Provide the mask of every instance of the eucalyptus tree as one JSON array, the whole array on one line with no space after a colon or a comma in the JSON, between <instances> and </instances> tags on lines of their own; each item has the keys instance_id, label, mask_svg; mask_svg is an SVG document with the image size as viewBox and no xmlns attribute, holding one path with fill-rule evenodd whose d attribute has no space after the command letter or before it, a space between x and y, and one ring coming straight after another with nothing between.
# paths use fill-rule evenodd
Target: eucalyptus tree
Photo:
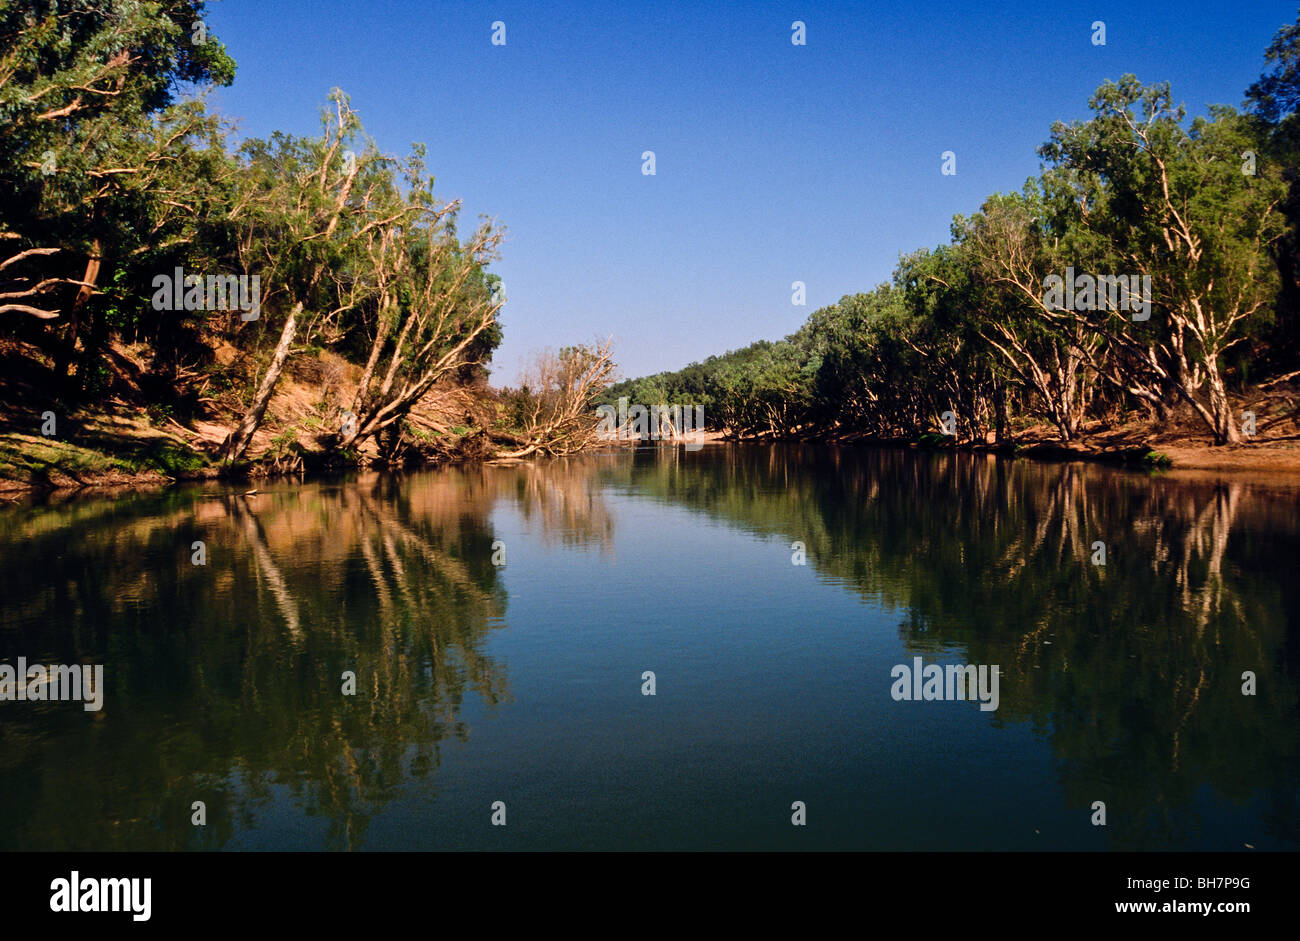
<instances>
[{"instance_id":1,"label":"eucalyptus tree","mask_svg":"<svg viewBox=\"0 0 1300 941\"><path fill-rule=\"evenodd\" d=\"M1258 80L1247 89L1245 107L1257 123L1258 145L1248 152L1260 165L1276 167L1288 187L1283 209L1287 221L1286 234L1273 245L1272 254L1278 269L1279 293L1271 356L1281 364L1293 367L1300 361L1300 116L1296 113L1300 105L1300 21L1280 28L1265 52L1266 68Z\"/></svg>"},{"instance_id":2,"label":"eucalyptus tree","mask_svg":"<svg viewBox=\"0 0 1300 941\"><path fill-rule=\"evenodd\" d=\"M1044 177L1071 197L1073 224L1101 238L1128 272L1151 277L1152 336L1143 336L1128 317L1113 309L1074 312L1128 361L1140 363L1165 393L1184 401L1212 432L1217 443L1237 442L1240 436L1229 405L1224 356L1269 314L1277 286L1267 250L1282 236L1284 187L1275 169L1245 172L1241 155L1254 139L1251 122L1231 108L1216 106L1186 128L1184 108L1172 106L1168 83L1144 86L1131 74L1116 82L1105 82L1089 102L1096 115L1089 121L1054 125L1050 141L1039 150L1051 165Z\"/></svg>"},{"instance_id":3,"label":"eucalyptus tree","mask_svg":"<svg viewBox=\"0 0 1300 941\"><path fill-rule=\"evenodd\" d=\"M948 245L931 250L921 250L902 257L894 277L903 295L904 306L911 318L910 328L900 336L916 352L922 380L918 393L928 409L930 421L960 439L981 440L995 420L995 397L1001 378L993 368L988 345L978 326L984 302L980 285L971 276L968 262L960 247ZM947 423L943 421L944 412L952 413Z\"/></svg>"},{"instance_id":4,"label":"eucalyptus tree","mask_svg":"<svg viewBox=\"0 0 1300 941\"><path fill-rule=\"evenodd\" d=\"M523 376L520 388L507 393L514 401L514 421L519 430L518 434L497 432L496 436L517 446L512 450L501 452L500 457L517 458L536 453L559 455L575 453L600 442L594 408L599 394L606 389L614 370L611 354L612 340L596 344L565 347L557 352L545 351L535 355ZM664 399L653 398L646 401L659 406Z\"/></svg>"},{"instance_id":5,"label":"eucalyptus tree","mask_svg":"<svg viewBox=\"0 0 1300 941\"><path fill-rule=\"evenodd\" d=\"M903 291L889 282L868 293L844 296L836 305L814 312L809 321L809 329L819 336L824 350L815 380L815 393L828 426L840 434L865 433L883 438L919 433L923 420L917 392L917 350L904 339L914 326L903 305Z\"/></svg>"},{"instance_id":6,"label":"eucalyptus tree","mask_svg":"<svg viewBox=\"0 0 1300 941\"><path fill-rule=\"evenodd\" d=\"M63 381L73 363L78 343L103 330L95 303L111 282L128 301L144 292L123 265L152 240L176 235L159 231L176 222L172 209L195 199L199 187L179 172L198 137L213 143L215 126L197 107L176 102L179 84L230 84L235 64L203 23L203 0L166 0L145 4L124 0L0 0L0 188L6 195L0 206L0 313L19 314L53 325L36 338L47 344L58 333L54 353L56 377Z\"/></svg>"},{"instance_id":7,"label":"eucalyptus tree","mask_svg":"<svg viewBox=\"0 0 1300 941\"><path fill-rule=\"evenodd\" d=\"M368 237L412 213L399 196L391 159L384 157L363 134L362 124L346 95L336 88L322 114L322 135L317 138L299 138L276 133L268 141L252 140L241 149L241 188L229 214L238 231L236 252L243 267L258 270L262 291L252 348L269 347L269 361L240 421L221 446L224 462L240 460L260 425L289 356L314 340L337 344L348 334L350 316L382 290L367 263ZM268 344L278 325L278 338L272 348ZM304 344L295 351L295 339Z\"/></svg>"},{"instance_id":8,"label":"eucalyptus tree","mask_svg":"<svg viewBox=\"0 0 1300 941\"><path fill-rule=\"evenodd\" d=\"M1012 381L1023 389L1026 409L1053 423L1063 441L1074 439L1080 431L1091 386L1086 365L1099 362L1101 339L1078 319L1047 302L1042 285L1054 272L1067 270L1066 259L1074 257L1061 233L1052 231L1051 221L1043 209L1042 193L1031 180L1023 194L994 195L987 200L979 213L954 220L954 239L963 247L971 278L982 290L975 327Z\"/></svg>"},{"instance_id":9,"label":"eucalyptus tree","mask_svg":"<svg viewBox=\"0 0 1300 941\"><path fill-rule=\"evenodd\" d=\"M350 448L403 420L439 383L469 379L486 364L500 336L497 318L505 300L485 269L497 257L504 230L487 220L463 241L457 237L455 225L459 203L435 204L430 180L412 187L403 204L384 218L370 258L375 277L379 280L381 307L371 335L367 364L353 401L353 414L337 436L337 448Z\"/></svg>"}]
</instances>

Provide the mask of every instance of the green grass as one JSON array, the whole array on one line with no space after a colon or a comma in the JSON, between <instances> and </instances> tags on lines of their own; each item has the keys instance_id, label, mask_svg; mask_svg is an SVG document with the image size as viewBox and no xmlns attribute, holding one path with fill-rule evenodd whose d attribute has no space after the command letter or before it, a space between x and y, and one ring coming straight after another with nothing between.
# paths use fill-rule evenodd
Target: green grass
<instances>
[{"instance_id":1,"label":"green grass","mask_svg":"<svg viewBox=\"0 0 1300 941\"><path fill-rule=\"evenodd\" d=\"M26 484L42 484L55 475L71 477L77 479L119 471L129 473L136 469L127 462L93 449L81 447L59 439L15 434L0 435L0 478Z\"/></svg>"},{"instance_id":2,"label":"green grass","mask_svg":"<svg viewBox=\"0 0 1300 941\"><path fill-rule=\"evenodd\" d=\"M78 481L93 482L94 478L117 473L130 475L152 471L171 477L182 476L200 470L210 464L206 456L183 445L167 439L135 440L123 439L124 448L115 454L58 438L9 433L0 436L0 479L31 486L48 486L66 477Z\"/></svg>"}]
</instances>

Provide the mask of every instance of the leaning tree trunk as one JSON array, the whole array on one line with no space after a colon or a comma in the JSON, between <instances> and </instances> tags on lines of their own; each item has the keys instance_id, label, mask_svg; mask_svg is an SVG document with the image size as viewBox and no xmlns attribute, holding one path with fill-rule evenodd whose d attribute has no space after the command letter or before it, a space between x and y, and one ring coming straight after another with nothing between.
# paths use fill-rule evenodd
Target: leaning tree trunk
<instances>
[{"instance_id":1,"label":"leaning tree trunk","mask_svg":"<svg viewBox=\"0 0 1300 941\"><path fill-rule=\"evenodd\" d=\"M297 303L289 315L268 370L250 407L238 427L229 434L222 447L222 461L227 464L233 463L242 457L261 422L282 370L296 332L296 317L302 310L303 304Z\"/></svg>"}]
</instances>

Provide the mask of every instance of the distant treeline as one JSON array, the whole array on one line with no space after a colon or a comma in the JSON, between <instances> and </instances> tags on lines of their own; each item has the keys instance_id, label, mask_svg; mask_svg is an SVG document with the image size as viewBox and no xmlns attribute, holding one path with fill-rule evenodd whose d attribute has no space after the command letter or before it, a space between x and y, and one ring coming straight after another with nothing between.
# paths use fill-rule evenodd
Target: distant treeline
<instances>
[{"instance_id":1,"label":"distant treeline","mask_svg":"<svg viewBox=\"0 0 1300 941\"><path fill-rule=\"evenodd\" d=\"M1247 90L1244 112L1220 105L1188 123L1166 84L1143 85L1132 75L1102 84L1090 102L1091 120L1054 125L1040 152L1044 170L1018 193L992 195L974 215L954 218L951 243L902 256L890 282L813 312L799 331L779 342L761 341L683 369L619 383L603 400L703 405L709 426L745 436L916 438L945 429L959 440L1007 440L1015 427L1044 422L1063 440L1075 439L1088 422L1191 420L1218 444L1239 441L1243 428L1232 398L1253 383L1294 370L1300 357L1300 101L1300 22L1281 29L1266 52L1266 73Z\"/></svg>"}]
</instances>

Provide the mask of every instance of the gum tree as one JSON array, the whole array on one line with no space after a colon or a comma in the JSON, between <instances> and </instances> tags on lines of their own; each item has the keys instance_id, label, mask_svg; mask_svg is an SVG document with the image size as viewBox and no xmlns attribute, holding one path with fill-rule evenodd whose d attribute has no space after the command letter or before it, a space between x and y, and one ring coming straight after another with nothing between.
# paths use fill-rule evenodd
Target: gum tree
<instances>
[{"instance_id":1,"label":"gum tree","mask_svg":"<svg viewBox=\"0 0 1300 941\"><path fill-rule=\"evenodd\" d=\"M241 189L229 213L237 229L239 265L260 274L263 294L254 348L279 325L279 333L267 365L242 418L223 443L221 456L227 464L241 459L261 423L295 342L308 343L317 338L336 343L348 332L348 316L378 292L375 276L365 265L367 237L409 214L398 196L392 165L363 136L360 121L345 95L336 89L322 115L322 135L318 138L297 138L276 133L269 141L251 141L242 148Z\"/></svg>"},{"instance_id":2,"label":"gum tree","mask_svg":"<svg viewBox=\"0 0 1300 941\"><path fill-rule=\"evenodd\" d=\"M1272 251L1280 282L1271 356L1280 363L1295 367L1300 359L1300 116L1296 113L1300 105L1300 20L1279 30L1265 52L1265 72L1247 89L1245 107L1257 124L1259 164L1279 167L1288 191L1282 208L1287 221L1286 235L1276 242Z\"/></svg>"},{"instance_id":3,"label":"gum tree","mask_svg":"<svg viewBox=\"0 0 1300 941\"><path fill-rule=\"evenodd\" d=\"M1025 390L1028 409L1053 423L1063 441L1073 440L1079 432L1088 401L1087 363L1096 363L1100 338L1071 313L1059 311L1045 301L1042 285L1047 275L1064 272L1071 255L1044 216L1040 192L1031 183L1024 194L994 195L975 216L954 220L954 239L964 247L971 277L981 288L978 331L1016 383Z\"/></svg>"},{"instance_id":4,"label":"gum tree","mask_svg":"<svg viewBox=\"0 0 1300 941\"><path fill-rule=\"evenodd\" d=\"M1153 320L1163 315L1162 355L1144 351L1141 337L1113 315L1100 327L1109 341L1132 357L1145 360L1166 391L1187 403L1222 445L1241 440L1228 400L1224 355L1248 337L1251 326L1270 311L1276 288L1268 251L1282 234L1281 202L1285 190L1275 171L1244 173L1242 153L1254 142L1251 123L1232 109L1218 106L1185 128L1183 108L1172 106L1168 84L1144 86L1132 75L1103 84L1090 102L1096 116L1087 122L1058 123L1041 152L1053 168L1045 175L1073 196L1075 224L1100 237L1129 271L1152 276Z\"/></svg>"},{"instance_id":5,"label":"gum tree","mask_svg":"<svg viewBox=\"0 0 1300 941\"><path fill-rule=\"evenodd\" d=\"M158 239L172 206L194 199L198 185L176 173L197 137L213 138L213 126L198 107L176 103L177 83L230 84L235 64L203 24L204 4L201 0L159 0L150 4L119 0L5 0L0 3L0 192L0 313L22 315L53 324L52 330L61 334L54 353L56 379L65 380L79 344L98 332L96 300L110 280L127 283L128 294L136 287L119 271L149 239ZM78 386L84 383L84 369L78 369Z\"/></svg>"}]
</instances>

